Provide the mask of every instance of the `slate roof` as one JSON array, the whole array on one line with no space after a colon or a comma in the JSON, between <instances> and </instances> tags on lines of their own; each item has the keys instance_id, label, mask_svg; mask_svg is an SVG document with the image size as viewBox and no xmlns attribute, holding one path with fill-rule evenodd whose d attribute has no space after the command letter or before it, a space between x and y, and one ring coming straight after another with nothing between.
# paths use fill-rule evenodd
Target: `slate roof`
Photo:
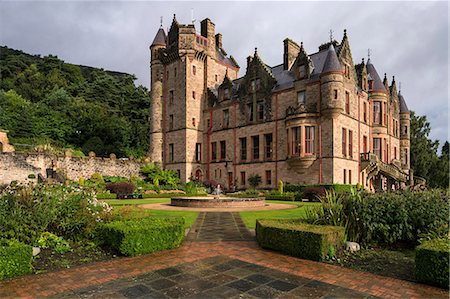
<instances>
[{"instance_id":1,"label":"slate roof","mask_svg":"<svg viewBox=\"0 0 450 299\"><path fill-rule=\"evenodd\" d=\"M151 45L152 46L158 45L162 45L165 46L166 44L166 36L165 32L163 28L159 28L159 29Z\"/></svg>"},{"instance_id":2,"label":"slate roof","mask_svg":"<svg viewBox=\"0 0 450 299\"><path fill-rule=\"evenodd\" d=\"M399 91L398 96L400 104L400 113L405 113L409 112L409 110L406 104L406 102L404 98L401 94Z\"/></svg>"},{"instance_id":3,"label":"slate roof","mask_svg":"<svg viewBox=\"0 0 450 299\"><path fill-rule=\"evenodd\" d=\"M276 86L273 89L273 91L277 91L293 87L294 78L293 77L289 70L284 70L283 64L270 68L274 77L277 82Z\"/></svg>"},{"instance_id":4,"label":"slate roof","mask_svg":"<svg viewBox=\"0 0 450 299\"><path fill-rule=\"evenodd\" d=\"M222 62L229 65L234 67L239 68L239 66L231 59L225 55L224 54L219 48L216 48L217 58Z\"/></svg>"},{"instance_id":5,"label":"slate roof","mask_svg":"<svg viewBox=\"0 0 450 299\"><path fill-rule=\"evenodd\" d=\"M338 71L342 71L342 67L340 63L335 50L333 44L330 44L328 51L327 49L327 54L322 71L320 72L323 73Z\"/></svg>"},{"instance_id":6,"label":"slate roof","mask_svg":"<svg viewBox=\"0 0 450 299\"><path fill-rule=\"evenodd\" d=\"M369 58L366 65L367 71L369 75L368 78L369 80L373 80L372 85L372 89L370 90L375 90L386 91L385 85L382 82L374 66L371 62L370 58Z\"/></svg>"}]
</instances>

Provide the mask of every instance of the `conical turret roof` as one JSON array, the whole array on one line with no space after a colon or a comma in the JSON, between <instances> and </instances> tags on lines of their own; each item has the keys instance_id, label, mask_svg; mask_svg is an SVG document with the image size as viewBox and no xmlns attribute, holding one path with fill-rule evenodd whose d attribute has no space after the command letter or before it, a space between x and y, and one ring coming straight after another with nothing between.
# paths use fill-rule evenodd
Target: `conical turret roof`
<instances>
[{"instance_id":1,"label":"conical turret roof","mask_svg":"<svg viewBox=\"0 0 450 299\"><path fill-rule=\"evenodd\" d=\"M400 104L400 113L409 113L409 110L406 104L406 102L402 94L401 93L400 91L398 94L398 96Z\"/></svg>"},{"instance_id":2,"label":"conical turret roof","mask_svg":"<svg viewBox=\"0 0 450 299\"><path fill-rule=\"evenodd\" d=\"M158 31L151 45L151 46L162 45L160 46L165 46L166 44L166 34L163 28L161 26Z\"/></svg>"},{"instance_id":3,"label":"conical turret roof","mask_svg":"<svg viewBox=\"0 0 450 299\"><path fill-rule=\"evenodd\" d=\"M371 90L375 90L386 91L385 85L382 82L374 66L371 62L370 58L369 58L366 65L367 71L369 75L369 80L372 80L372 86Z\"/></svg>"},{"instance_id":4,"label":"conical turret roof","mask_svg":"<svg viewBox=\"0 0 450 299\"><path fill-rule=\"evenodd\" d=\"M330 44L325 62L322 70L322 74L329 72L340 71L342 70L342 67L340 63L332 43L330 43Z\"/></svg>"}]
</instances>

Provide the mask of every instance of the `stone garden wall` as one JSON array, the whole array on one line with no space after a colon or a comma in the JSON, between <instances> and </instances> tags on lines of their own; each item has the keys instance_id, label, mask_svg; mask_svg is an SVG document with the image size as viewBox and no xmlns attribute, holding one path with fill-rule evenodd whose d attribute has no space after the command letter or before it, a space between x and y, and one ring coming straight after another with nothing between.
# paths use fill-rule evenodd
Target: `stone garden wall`
<instances>
[{"instance_id":1,"label":"stone garden wall","mask_svg":"<svg viewBox=\"0 0 450 299\"><path fill-rule=\"evenodd\" d=\"M88 157L72 157L69 155L61 156L45 153L28 153L26 154L9 152L11 153L0 153L0 184L7 184L14 180L23 183L37 180L28 178L32 173L37 178L39 174L44 178L48 178L55 171L62 173L70 180L77 180L81 177L88 179L92 174L97 172L103 175L129 177L135 175L139 175L139 171L142 164L132 159L116 159L114 155L110 158L102 158L91 155Z\"/></svg>"}]
</instances>

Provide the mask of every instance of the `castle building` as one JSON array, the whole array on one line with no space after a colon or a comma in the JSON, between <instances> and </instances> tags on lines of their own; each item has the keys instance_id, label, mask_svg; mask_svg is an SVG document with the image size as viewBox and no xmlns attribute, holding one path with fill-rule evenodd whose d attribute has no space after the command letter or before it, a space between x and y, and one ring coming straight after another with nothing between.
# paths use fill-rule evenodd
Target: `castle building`
<instances>
[{"instance_id":1,"label":"castle building","mask_svg":"<svg viewBox=\"0 0 450 299\"><path fill-rule=\"evenodd\" d=\"M404 99L398 90L394 77L389 84L385 74L383 81L370 59L354 65L348 37L345 31L341 42L332 40L319 46L318 52L310 54L300 45L289 39L284 40L283 63L272 67L265 64L256 50L253 55L248 57L245 75L239 77L239 64L224 50L221 33L215 33L215 24L207 18L201 22L201 32L197 33L194 24L180 25L174 17L167 35L161 26L150 47L151 57L150 159L168 169L176 170L183 182L193 179L216 181L227 189L240 189L249 187L248 178L256 174L262 177L262 188L275 188L278 181L295 184L360 184L368 190L398 189L410 184L410 115Z\"/></svg>"}]
</instances>

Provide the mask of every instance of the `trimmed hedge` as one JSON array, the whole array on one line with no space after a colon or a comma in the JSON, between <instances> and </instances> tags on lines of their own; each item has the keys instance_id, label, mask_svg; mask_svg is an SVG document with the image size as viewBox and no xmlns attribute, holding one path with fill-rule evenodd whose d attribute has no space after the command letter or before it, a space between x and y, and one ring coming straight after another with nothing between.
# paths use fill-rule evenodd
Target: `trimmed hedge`
<instances>
[{"instance_id":1,"label":"trimmed hedge","mask_svg":"<svg viewBox=\"0 0 450 299\"><path fill-rule=\"evenodd\" d=\"M105 192L106 193L98 193L96 196L96 198L100 200L109 199L117 199L117 195L113 193L109 193Z\"/></svg>"},{"instance_id":2,"label":"trimmed hedge","mask_svg":"<svg viewBox=\"0 0 450 299\"><path fill-rule=\"evenodd\" d=\"M295 194L291 192L287 193L286 192L282 194L267 194L265 197L266 200L272 200L289 201L294 201L295 199Z\"/></svg>"},{"instance_id":3,"label":"trimmed hedge","mask_svg":"<svg viewBox=\"0 0 450 299\"><path fill-rule=\"evenodd\" d=\"M331 226L321 226L302 223L298 220L288 219L258 219L256 222L256 237L259 245L264 248L280 251L289 255L311 260L320 261L324 260L327 256L334 257L335 253L344 243L345 231L345 227Z\"/></svg>"},{"instance_id":4,"label":"trimmed hedge","mask_svg":"<svg viewBox=\"0 0 450 299\"><path fill-rule=\"evenodd\" d=\"M105 243L109 245L114 249L127 256L134 256L178 247L183 239L184 235L184 218L158 218L148 217L143 219L124 221L116 221L104 224L99 229L99 238Z\"/></svg>"},{"instance_id":5,"label":"trimmed hedge","mask_svg":"<svg viewBox=\"0 0 450 299\"><path fill-rule=\"evenodd\" d=\"M449 288L449 255L450 251L449 240L443 239L436 239L427 241L416 247L415 266L415 273L417 280L421 282L446 288Z\"/></svg>"},{"instance_id":6,"label":"trimmed hedge","mask_svg":"<svg viewBox=\"0 0 450 299\"><path fill-rule=\"evenodd\" d=\"M326 189L327 190L333 190L336 192L351 192L351 188L356 188L356 185L346 184L313 184L309 185L299 184L290 184L284 186L284 191L287 192L303 193L303 192L305 188L316 187L322 187Z\"/></svg>"},{"instance_id":7,"label":"trimmed hedge","mask_svg":"<svg viewBox=\"0 0 450 299\"><path fill-rule=\"evenodd\" d=\"M15 240L8 240L4 239L0 241L0 279L9 278L29 273L32 271L32 247Z\"/></svg>"}]
</instances>

